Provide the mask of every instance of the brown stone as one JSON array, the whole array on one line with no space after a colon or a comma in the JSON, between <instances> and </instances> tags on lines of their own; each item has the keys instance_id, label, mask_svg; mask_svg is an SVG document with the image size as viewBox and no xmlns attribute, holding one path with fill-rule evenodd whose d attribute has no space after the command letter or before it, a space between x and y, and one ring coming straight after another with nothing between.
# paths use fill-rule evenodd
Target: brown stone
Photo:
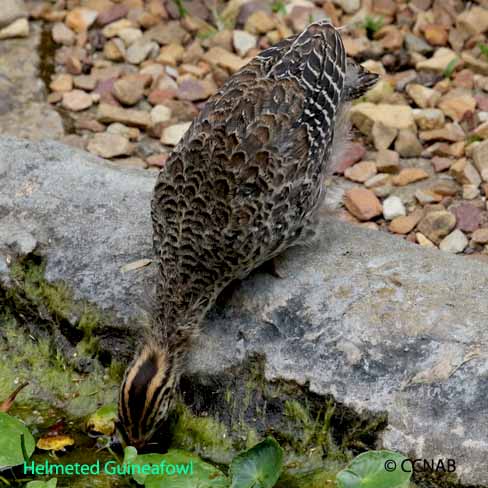
<instances>
[{"instance_id":1,"label":"brown stone","mask_svg":"<svg viewBox=\"0 0 488 488\"><path fill-rule=\"evenodd\" d=\"M394 151L385 149L387 150L380 150L377 154L376 165L378 172L384 173L395 174L399 172L401 168L399 162L399 154Z\"/></svg>"},{"instance_id":2,"label":"brown stone","mask_svg":"<svg viewBox=\"0 0 488 488\"><path fill-rule=\"evenodd\" d=\"M371 161L363 161L365 162L360 162L346 169L344 173L344 176L349 179L356 182L364 183L377 173L376 164Z\"/></svg>"},{"instance_id":3,"label":"brown stone","mask_svg":"<svg viewBox=\"0 0 488 488\"><path fill-rule=\"evenodd\" d=\"M471 204L467 203L462 203L462 204L450 210L456 217L457 222L455 227L466 232L472 232L476 230L480 227L481 221L481 216L482 212L479 208Z\"/></svg>"},{"instance_id":4,"label":"brown stone","mask_svg":"<svg viewBox=\"0 0 488 488\"><path fill-rule=\"evenodd\" d=\"M441 172L446 170L449 169L453 162L451 159L443 157L435 156L434 156L431 161L435 172Z\"/></svg>"},{"instance_id":5,"label":"brown stone","mask_svg":"<svg viewBox=\"0 0 488 488\"><path fill-rule=\"evenodd\" d=\"M430 24L425 27L424 31L424 35L429 44L436 46L445 46L448 41L448 31L443 26L434 24Z\"/></svg>"},{"instance_id":6,"label":"brown stone","mask_svg":"<svg viewBox=\"0 0 488 488\"><path fill-rule=\"evenodd\" d=\"M354 188L346 191L344 198L344 203L348 211L357 218L362 221L367 221L382 214L382 206L379 200L372 191L364 188Z\"/></svg>"},{"instance_id":7,"label":"brown stone","mask_svg":"<svg viewBox=\"0 0 488 488\"><path fill-rule=\"evenodd\" d=\"M429 174L424 170L420 168L403 168L399 174L393 177L392 181L394 185L399 186L405 186L412 183L428 178Z\"/></svg>"},{"instance_id":8,"label":"brown stone","mask_svg":"<svg viewBox=\"0 0 488 488\"><path fill-rule=\"evenodd\" d=\"M355 142L348 145L346 151L342 156L338 163L333 170L333 172L339 174L343 174L346 169L359 161L364 157L366 153L366 149L363 144Z\"/></svg>"},{"instance_id":9,"label":"brown stone","mask_svg":"<svg viewBox=\"0 0 488 488\"><path fill-rule=\"evenodd\" d=\"M466 158L462 158L453 163L450 168L449 173L452 176L461 184L469 184L477 186L481 183L481 179L479 174L476 169Z\"/></svg>"},{"instance_id":10,"label":"brown stone","mask_svg":"<svg viewBox=\"0 0 488 488\"><path fill-rule=\"evenodd\" d=\"M483 229L478 229L473 232L472 237L472 241L478 244L487 244L488 242L488 228L481 228Z\"/></svg>"},{"instance_id":11,"label":"brown stone","mask_svg":"<svg viewBox=\"0 0 488 488\"><path fill-rule=\"evenodd\" d=\"M109 123L114 122L119 122L131 126L146 128L152 124L151 116L148 112L131 109L126 109L102 103L98 108L97 119L101 122Z\"/></svg>"},{"instance_id":12,"label":"brown stone","mask_svg":"<svg viewBox=\"0 0 488 488\"><path fill-rule=\"evenodd\" d=\"M394 233L405 235L412 231L416 226L423 216L423 211L420 209L418 209L413 212L407 216L403 216L397 217L391 221L389 226L389 230Z\"/></svg>"},{"instance_id":13,"label":"brown stone","mask_svg":"<svg viewBox=\"0 0 488 488\"><path fill-rule=\"evenodd\" d=\"M436 211L428 212L420 221L418 225L418 230L433 242L437 244L454 229L456 222L456 216L449 212L444 210L440 210Z\"/></svg>"}]
</instances>

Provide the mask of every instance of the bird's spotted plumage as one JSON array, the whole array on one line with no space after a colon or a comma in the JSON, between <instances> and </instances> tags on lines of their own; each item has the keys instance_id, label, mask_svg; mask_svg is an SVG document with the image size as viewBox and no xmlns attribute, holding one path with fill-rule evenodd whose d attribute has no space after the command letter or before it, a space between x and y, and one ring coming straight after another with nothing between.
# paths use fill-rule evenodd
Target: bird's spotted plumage
<instances>
[{"instance_id":1,"label":"bird's spotted plumage","mask_svg":"<svg viewBox=\"0 0 488 488\"><path fill-rule=\"evenodd\" d=\"M330 23L322 21L310 25L303 33L285 40L261 53L227 81L217 94L210 98L169 158L157 179L151 206L154 235L154 250L158 267L157 302L154 314L154 340L166 353L165 375L145 368L150 382L177 384L184 355L204 315L222 289L233 279L245 277L250 271L293 245L306 242L313 231L318 210L325 193L324 181L337 135L337 124L350 100L362 94L376 81L376 76L367 72L347 58L339 33ZM120 410L123 423L145 409L130 399L131 391L139 402L146 402L156 408L158 403L149 398L150 387L134 387L129 383L143 378L129 369L122 389ZM131 368L141 368L147 359L137 358ZM161 392L163 387L154 387L154 392ZM167 389L168 395L173 393L174 387Z\"/></svg>"}]
</instances>

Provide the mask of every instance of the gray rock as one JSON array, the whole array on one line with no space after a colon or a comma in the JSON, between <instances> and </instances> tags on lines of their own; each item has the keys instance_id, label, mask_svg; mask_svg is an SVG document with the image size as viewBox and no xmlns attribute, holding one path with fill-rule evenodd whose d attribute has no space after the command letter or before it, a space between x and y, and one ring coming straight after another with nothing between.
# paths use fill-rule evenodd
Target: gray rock
<instances>
[{"instance_id":1,"label":"gray rock","mask_svg":"<svg viewBox=\"0 0 488 488\"><path fill-rule=\"evenodd\" d=\"M2 0L1 4L2 3L0 11L0 28L8 25L20 18L27 17L27 11L23 0Z\"/></svg>"},{"instance_id":2,"label":"gray rock","mask_svg":"<svg viewBox=\"0 0 488 488\"><path fill-rule=\"evenodd\" d=\"M241 362L249 353L265 355L265 379L294 381L320 395L332 394L336 400L360 412L387 412L389 424L380 439L382 446L423 458L454 458L461 483L487 486L488 426L486 419L488 378L487 374L488 268L483 264L436 251L425 250L384 233L367 230L330 220L322 225L322 235L315 246L289 251L280 261L280 272L287 277L281 280L259 272L243 282L224 306L214 309L204 326L189 363L189 373L213 375ZM123 266L151 255L150 197L155 176L146 172L113 169L97 158L53 142L33 143L6 138L0 141L0 158L12 166L2 178L0 226L20 223L40 243L47 260L47 279L65 281L77 297L87 299L116 314L121 324L139 315L136 304L140 303L152 271L147 268L122 272Z\"/></svg>"}]
</instances>

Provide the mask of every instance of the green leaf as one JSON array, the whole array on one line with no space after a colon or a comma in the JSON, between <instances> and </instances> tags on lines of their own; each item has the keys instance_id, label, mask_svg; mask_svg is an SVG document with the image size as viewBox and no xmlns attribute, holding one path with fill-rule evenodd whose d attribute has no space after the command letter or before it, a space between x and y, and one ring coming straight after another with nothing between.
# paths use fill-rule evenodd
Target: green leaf
<instances>
[{"instance_id":1,"label":"green leaf","mask_svg":"<svg viewBox=\"0 0 488 488\"><path fill-rule=\"evenodd\" d=\"M450 78L452 75L459 61L459 58L456 57L451 60L446 67L443 73L443 76L446 78Z\"/></svg>"},{"instance_id":2,"label":"green leaf","mask_svg":"<svg viewBox=\"0 0 488 488\"><path fill-rule=\"evenodd\" d=\"M147 466L152 465L154 470L160 471L159 474L151 474L134 472L132 476L137 483L142 484L147 488L228 488L229 484L227 477L217 468L212 465L201 460L199 457L185 451L174 449L169 450L166 454L158 454L154 453L139 455L134 447L129 447L124 450L124 462L132 465Z\"/></svg>"},{"instance_id":3,"label":"green leaf","mask_svg":"<svg viewBox=\"0 0 488 488\"><path fill-rule=\"evenodd\" d=\"M481 52L481 54L487 58L488 58L488 44L483 44L479 43L478 46Z\"/></svg>"},{"instance_id":4,"label":"green leaf","mask_svg":"<svg viewBox=\"0 0 488 488\"><path fill-rule=\"evenodd\" d=\"M23 422L16 418L0 411L0 470L4 468L19 465L26 461L22 452L21 435L24 434L24 440L25 450L28 457L32 456L35 446L35 440Z\"/></svg>"},{"instance_id":5,"label":"green leaf","mask_svg":"<svg viewBox=\"0 0 488 488\"><path fill-rule=\"evenodd\" d=\"M56 488L57 483L57 479L53 478L46 482L47 481L31 481L27 483L26 488Z\"/></svg>"},{"instance_id":6,"label":"green leaf","mask_svg":"<svg viewBox=\"0 0 488 488\"><path fill-rule=\"evenodd\" d=\"M405 472L402 468L402 464L407 458L399 453L383 450L381 451L369 451L361 454L351 461L347 468L338 473L336 479L338 483L338 488L407 488L412 473L407 471L411 469L409 464L405 464Z\"/></svg>"},{"instance_id":7,"label":"green leaf","mask_svg":"<svg viewBox=\"0 0 488 488\"><path fill-rule=\"evenodd\" d=\"M230 470L232 477L232 481L231 488L269 488L273 487L279 478L281 473L283 461L283 451L277 442L273 438L269 437L252 448L238 455L231 463Z\"/></svg>"}]
</instances>

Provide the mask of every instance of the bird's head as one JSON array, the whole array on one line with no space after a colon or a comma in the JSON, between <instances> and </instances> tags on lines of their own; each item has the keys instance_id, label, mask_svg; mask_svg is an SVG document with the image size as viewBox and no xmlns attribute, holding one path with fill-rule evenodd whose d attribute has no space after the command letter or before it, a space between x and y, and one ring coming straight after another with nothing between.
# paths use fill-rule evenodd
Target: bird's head
<instances>
[{"instance_id":1,"label":"bird's head","mask_svg":"<svg viewBox=\"0 0 488 488\"><path fill-rule=\"evenodd\" d=\"M160 349L154 345L146 345L135 358L127 369L120 389L118 411L119 422L118 427L125 441L136 448L141 448L151 439L161 425L167 418L173 402L178 379L178 372L173 358L166 350Z\"/></svg>"}]
</instances>

